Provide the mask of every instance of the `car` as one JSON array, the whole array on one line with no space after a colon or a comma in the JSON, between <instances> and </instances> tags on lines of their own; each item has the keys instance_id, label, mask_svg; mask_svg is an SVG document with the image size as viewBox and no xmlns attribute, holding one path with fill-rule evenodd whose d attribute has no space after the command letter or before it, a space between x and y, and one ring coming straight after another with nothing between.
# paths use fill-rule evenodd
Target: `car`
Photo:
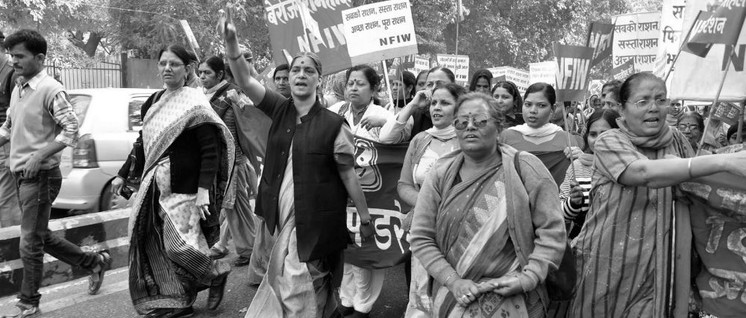
<instances>
[{"instance_id":1,"label":"car","mask_svg":"<svg viewBox=\"0 0 746 318\"><path fill-rule=\"evenodd\" d=\"M111 182L127 158L142 126L140 118L140 107L156 89L110 88L101 89L80 89L68 91L69 98L79 120L79 141L74 148L65 148L62 152L60 167L63 177L61 189L53 205L54 209L88 212L104 211L128 207L128 201L120 196L111 194Z\"/></svg>"}]
</instances>

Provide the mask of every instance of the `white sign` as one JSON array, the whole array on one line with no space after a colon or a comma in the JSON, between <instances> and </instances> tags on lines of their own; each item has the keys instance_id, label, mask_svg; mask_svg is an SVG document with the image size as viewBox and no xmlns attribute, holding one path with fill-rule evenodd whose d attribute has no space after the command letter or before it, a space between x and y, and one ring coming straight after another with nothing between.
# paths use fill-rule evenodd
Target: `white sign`
<instances>
[{"instance_id":1,"label":"white sign","mask_svg":"<svg viewBox=\"0 0 746 318\"><path fill-rule=\"evenodd\" d=\"M653 71L655 66L656 56L658 54L660 22L661 12L653 12L651 13L638 13L615 16L614 44L613 45L612 58L613 68L618 67L630 59L634 59L635 70L639 72L646 71Z\"/></svg>"},{"instance_id":2,"label":"white sign","mask_svg":"<svg viewBox=\"0 0 746 318\"><path fill-rule=\"evenodd\" d=\"M353 65L377 62L383 60L409 55L417 53L417 43L411 11L411 6L408 0L393 0L365 5L342 11L344 33L347 43L347 49Z\"/></svg>"},{"instance_id":3,"label":"white sign","mask_svg":"<svg viewBox=\"0 0 746 318\"><path fill-rule=\"evenodd\" d=\"M555 85L558 66L557 62L553 61L544 61L546 62L530 63L529 66L529 80L530 84L541 82L547 83L554 87Z\"/></svg>"},{"instance_id":4,"label":"white sign","mask_svg":"<svg viewBox=\"0 0 746 318\"><path fill-rule=\"evenodd\" d=\"M669 72L678 53L683 35L682 32L686 0L664 0L662 8L658 53L656 59L654 73L657 77L665 78L667 73Z\"/></svg>"},{"instance_id":5,"label":"white sign","mask_svg":"<svg viewBox=\"0 0 746 318\"><path fill-rule=\"evenodd\" d=\"M410 70L416 77L420 72L424 71L428 71L430 68L430 61L428 57L426 56L422 56L416 55L414 59L414 68Z\"/></svg>"},{"instance_id":6,"label":"white sign","mask_svg":"<svg viewBox=\"0 0 746 318\"><path fill-rule=\"evenodd\" d=\"M502 66L488 69L492 74L494 78L504 77L504 80L513 82L516 85L522 95L524 93L530 84L530 79L529 72L524 70L506 66ZM497 82L493 79L493 85Z\"/></svg>"},{"instance_id":7,"label":"white sign","mask_svg":"<svg viewBox=\"0 0 746 318\"><path fill-rule=\"evenodd\" d=\"M436 59L439 66L447 68L454 72L455 78L457 84L464 86L468 83L469 69L469 57L466 55L457 55L441 54L437 54Z\"/></svg>"}]
</instances>

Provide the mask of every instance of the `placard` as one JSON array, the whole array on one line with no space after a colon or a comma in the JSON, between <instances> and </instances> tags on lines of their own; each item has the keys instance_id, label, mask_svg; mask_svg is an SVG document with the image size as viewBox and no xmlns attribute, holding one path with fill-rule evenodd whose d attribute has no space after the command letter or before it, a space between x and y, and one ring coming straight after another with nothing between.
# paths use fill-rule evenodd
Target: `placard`
<instances>
[{"instance_id":1,"label":"placard","mask_svg":"<svg viewBox=\"0 0 746 318\"><path fill-rule=\"evenodd\" d=\"M654 70L656 57L658 53L659 37L660 12L654 12L650 13L638 13L615 16L615 26L613 42L613 68L618 67L630 59L634 59L635 68L638 72Z\"/></svg>"},{"instance_id":2,"label":"placard","mask_svg":"<svg viewBox=\"0 0 746 318\"><path fill-rule=\"evenodd\" d=\"M664 0L662 8L658 52L653 73L658 77L665 78L673 65L681 45L682 37L686 36L682 32L686 0Z\"/></svg>"},{"instance_id":3,"label":"placard","mask_svg":"<svg viewBox=\"0 0 746 318\"><path fill-rule=\"evenodd\" d=\"M558 101L583 101L588 88L590 67L591 62L593 58L594 49L583 46L577 46L563 45L556 43L554 45L554 52L557 62L558 67L556 75L556 88Z\"/></svg>"},{"instance_id":4,"label":"placard","mask_svg":"<svg viewBox=\"0 0 746 318\"><path fill-rule=\"evenodd\" d=\"M593 59L591 64L591 68L601 62L612 54L612 49L614 29L615 25L601 22L592 22L589 31L587 42L587 46L594 49Z\"/></svg>"},{"instance_id":5,"label":"placard","mask_svg":"<svg viewBox=\"0 0 746 318\"><path fill-rule=\"evenodd\" d=\"M507 66L503 66L501 67L496 67L487 69L492 73L494 78L492 84L495 84L497 82L496 78L503 77L504 80L513 82L517 87L520 93L524 94L530 84L529 81L529 72L527 71Z\"/></svg>"},{"instance_id":6,"label":"placard","mask_svg":"<svg viewBox=\"0 0 746 318\"><path fill-rule=\"evenodd\" d=\"M454 72L456 83L463 86L467 85L469 74L469 56L465 55L458 55L440 54L436 54L436 60L439 66L444 67L449 69Z\"/></svg>"},{"instance_id":7,"label":"placard","mask_svg":"<svg viewBox=\"0 0 746 318\"><path fill-rule=\"evenodd\" d=\"M530 85L536 83L541 82L550 84L551 86L555 86L557 68L558 68L556 61L544 61L546 62L529 63L529 79Z\"/></svg>"},{"instance_id":8,"label":"placard","mask_svg":"<svg viewBox=\"0 0 746 318\"><path fill-rule=\"evenodd\" d=\"M392 0L365 5L342 11L344 30L349 56L353 65L376 62L417 53L417 43L411 11L411 6L408 0Z\"/></svg>"}]
</instances>

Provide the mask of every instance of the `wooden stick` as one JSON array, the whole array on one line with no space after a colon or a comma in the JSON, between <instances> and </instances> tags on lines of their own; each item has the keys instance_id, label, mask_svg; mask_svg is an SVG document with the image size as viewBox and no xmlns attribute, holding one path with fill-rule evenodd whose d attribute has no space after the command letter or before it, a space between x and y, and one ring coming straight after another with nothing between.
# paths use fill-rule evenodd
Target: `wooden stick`
<instances>
[{"instance_id":1,"label":"wooden stick","mask_svg":"<svg viewBox=\"0 0 746 318\"><path fill-rule=\"evenodd\" d=\"M569 158L570 162L570 166L573 180L577 181L576 173L575 171L573 161L574 163L574 158L572 152L572 134L569 129L569 126L567 120L567 113L564 106L564 102L561 107L563 115L565 128L567 136L568 142L568 148L570 148L570 154Z\"/></svg>"},{"instance_id":2,"label":"wooden stick","mask_svg":"<svg viewBox=\"0 0 746 318\"><path fill-rule=\"evenodd\" d=\"M391 104L395 106L395 102L392 97L391 87L390 84L388 72L388 68L386 64L386 60L381 60L384 75L384 79L386 84L388 97Z\"/></svg>"},{"instance_id":3,"label":"wooden stick","mask_svg":"<svg viewBox=\"0 0 746 318\"><path fill-rule=\"evenodd\" d=\"M743 135L742 137L743 131L743 115L744 103L741 103L741 110L738 114L741 116L738 116L738 131L735 132L739 135L738 136L736 140L739 144L743 142Z\"/></svg>"}]
</instances>

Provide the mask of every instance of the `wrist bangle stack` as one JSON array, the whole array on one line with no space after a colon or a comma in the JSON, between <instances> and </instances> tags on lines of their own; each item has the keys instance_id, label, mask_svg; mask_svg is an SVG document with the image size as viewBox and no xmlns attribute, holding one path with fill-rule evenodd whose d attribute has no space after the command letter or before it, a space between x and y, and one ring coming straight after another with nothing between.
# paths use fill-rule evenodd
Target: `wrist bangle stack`
<instances>
[{"instance_id":1,"label":"wrist bangle stack","mask_svg":"<svg viewBox=\"0 0 746 318\"><path fill-rule=\"evenodd\" d=\"M688 175L689 179L691 179L693 178L692 171L692 162L693 158L689 158L687 166L688 166Z\"/></svg>"}]
</instances>

